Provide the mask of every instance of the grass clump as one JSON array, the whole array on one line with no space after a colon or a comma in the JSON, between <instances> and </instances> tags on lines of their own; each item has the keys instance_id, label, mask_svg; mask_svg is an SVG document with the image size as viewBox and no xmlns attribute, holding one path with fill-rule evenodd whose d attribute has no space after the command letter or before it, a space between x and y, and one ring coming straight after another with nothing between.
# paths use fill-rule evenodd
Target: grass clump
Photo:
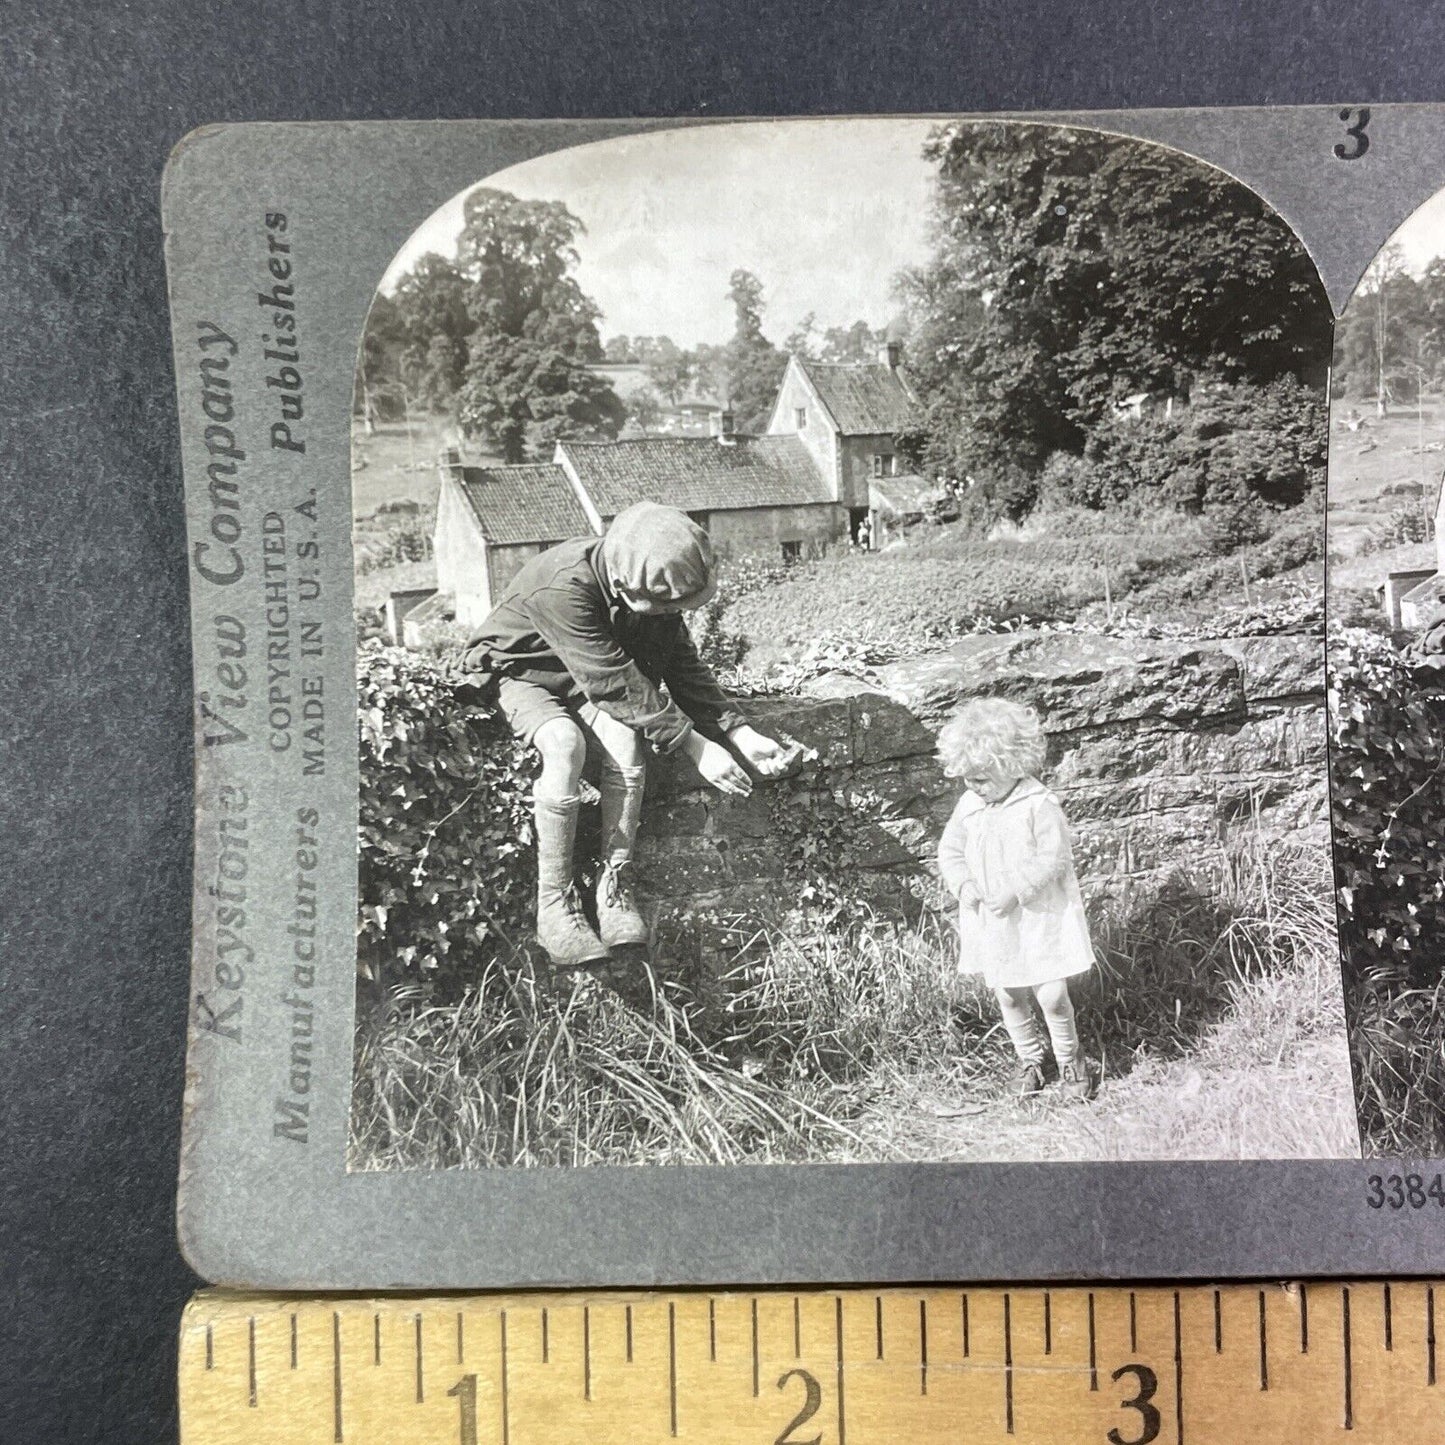
<instances>
[{"instance_id":1,"label":"grass clump","mask_svg":"<svg viewBox=\"0 0 1445 1445\"><path fill-rule=\"evenodd\" d=\"M1090 914L1100 965L1076 992L1086 1048L1105 1066L1104 1092L1087 1110L1020 1110L999 1092L1011 1060L992 996L977 978L958 976L952 920L931 913L909 928L863 915L840 927L808 917L695 919L663 936L657 971L640 969L622 978L556 980L526 954L489 963L460 999L440 1005L409 985L378 993L362 1020L356 1061L351 1160L354 1168L436 1168L508 1165L834 1161L922 1158L1218 1158L1351 1153L1354 1141L1335 950L1320 851L1256 838L1221 853L1212 865L1136 883L1124 897L1094 900ZM930 1103L976 1100L979 1117L946 1126L931 1121Z\"/></svg>"}]
</instances>

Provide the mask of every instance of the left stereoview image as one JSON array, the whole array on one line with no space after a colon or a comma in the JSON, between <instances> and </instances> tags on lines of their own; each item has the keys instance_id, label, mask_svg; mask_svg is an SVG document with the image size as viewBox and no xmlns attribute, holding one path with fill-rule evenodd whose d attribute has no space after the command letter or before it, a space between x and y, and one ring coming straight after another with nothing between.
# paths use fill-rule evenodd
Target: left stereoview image
<instances>
[{"instance_id":1,"label":"left stereoview image","mask_svg":"<svg viewBox=\"0 0 1445 1445\"><path fill-rule=\"evenodd\" d=\"M1245 185L1174 150L1079 128L1030 123L839 119L718 125L607 140L530 160L472 185L418 224L380 282L356 356L352 474L360 742L358 980L348 1167L354 1170L625 1164L1335 1158L1359 1156L1330 881L1324 726L1324 485L1332 314L1314 265L1288 225Z\"/></svg>"}]
</instances>

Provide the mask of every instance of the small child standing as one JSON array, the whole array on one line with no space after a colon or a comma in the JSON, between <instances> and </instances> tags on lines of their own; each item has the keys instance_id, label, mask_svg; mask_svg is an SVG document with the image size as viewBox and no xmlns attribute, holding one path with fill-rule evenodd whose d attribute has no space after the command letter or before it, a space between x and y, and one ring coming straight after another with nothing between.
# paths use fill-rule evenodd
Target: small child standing
<instances>
[{"instance_id":1,"label":"small child standing","mask_svg":"<svg viewBox=\"0 0 1445 1445\"><path fill-rule=\"evenodd\" d=\"M1037 779L1045 760L1046 744L1041 722L1035 711L1004 699L980 699L967 704L941 729L938 748L948 774L960 778L968 789L954 810L941 839L938 862L946 885L958 900L962 973L980 973L995 991L1006 1028L1019 1060L1011 1090L1021 1098L1043 1089L1046 1052L1032 1009L1036 999L1046 1024L1065 1098L1081 1102L1091 1097L1095 1082L1080 1046L1068 979L1090 971L1094 957L1064 814L1057 799Z\"/></svg>"}]
</instances>

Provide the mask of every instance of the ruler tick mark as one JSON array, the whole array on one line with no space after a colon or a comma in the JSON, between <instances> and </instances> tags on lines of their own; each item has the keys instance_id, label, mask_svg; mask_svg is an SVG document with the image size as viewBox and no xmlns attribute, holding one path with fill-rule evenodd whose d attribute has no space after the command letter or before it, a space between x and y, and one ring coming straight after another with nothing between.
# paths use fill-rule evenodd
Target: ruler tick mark
<instances>
[{"instance_id":1,"label":"ruler tick mark","mask_svg":"<svg viewBox=\"0 0 1445 1445\"><path fill-rule=\"evenodd\" d=\"M1343 1361L1343 1429L1353 1430L1353 1397L1351 1318L1350 1293L1348 1287L1342 1287L1342 1339Z\"/></svg>"},{"instance_id":2,"label":"ruler tick mark","mask_svg":"<svg viewBox=\"0 0 1445 1445\"><path fill-rule=\"evenodd\" d=\"M251 1408L255 1408L257 1404L257 1385L255 1335L255 1318L251 1316L248 1320L248 1403Z\"/></svg>"},{"instance_id":3,"label":"ruler tick mark","mask_svg":"<svg viewBox=\"0 0 1445 1445\"><path fill-rule=\"evenodd\" d=\"M1214 1340L1215 1354L1222 1353L1222 1315L1221 1292L1216 1288L1213 1292Z\"/></svg>"},{"instance_id":4,"label":"ruler tick mark","mask_svg":"<svg viewBox=\"0 0 1445 1445\"><path fill-rule=\"evenodd\" d=\"M504 1308L500 1313L500 1379L502 1423L501 1436L502 1445L509 1445L509 1387L508 1364L508 1326L507 1313ZM461 1318L460 1313L458 1318L459 1330Z\"/></svg>"},{"instance_id":5,"label":"ruler tick mark","mask_svg":"<svg viewBox=\"0 0 1445 1445\"><path fill-rule=\"evenodd\" d=\"M836 1379L838 1406L838 1437L839 1445L846 1445L844 1382L843 1298L838 1296L835 1300L836 1374Z\"/></svg>"},{"instance_id":6,"label":"ruler tick mark","mask_svg":"<svg viewBox=\"0 0 1445 1445\"><path fill-rule=\"evenodd\" d=\"M416 1402L424 1403L423 1358L422 1318L419 1313L414 1317Z\"/></svg>"},{"instance_id":7,"label":"ruler tick mark","mask_svg":"<svg viewBox=\"0 0 1445 1445\"><path fill-rule=\"evenodd\" d=\"M456 1339L457 1363L461 1365L464 1361L464 1324L462 1311L458 1311L456 1317Z\"/></svg>"},{"instance_id":8,"label":"ruler tick mark","mask_svg":"<svg viewBox=\"0 0 1445 1445\"><path fill-rule=\"evenodd\" d=\"M373 1364L379 1366L381 1362L381 1331L379 1313L373 1315Z\"/></svg>"},{"instance_id":9,"label":"ruler tick mark","mask_svg":"<svg viewBox=\"0 0 1445 1445\"><path fill-rule=\"evenodd\" d=\"M1174 1346L1173 1360L1174 1366L1176 1445L1184 1445L1183 1392L1183 1360L1182 1337L1181 1300L1180 1292L1175 1290L1173 1297Z\"/></svg>"},{"instance_id":10,"label":"ruler tick mark","mask_svg":"<svg viewBox=\"0 0 1445 1445\"><path fill-rule=\"evenodd\" d=\"M709 1361L716 1363L716 1327L715 1300L710 1297L708 1301L709 1354Z\"/></svg>"},{"instance_id":11,"label":"ruler tick mark","mask_svg":"<svg viewBox=\"0 0 1445 1445\"><path fill-rule=\"evenodd\" d=\"M1386 1284L1383 1288L1384 1349L1388 1352L1393 1351L1392 1310L1391 1286Z\"/></svg>"},{"instance_id":12,"label":"ruler tick mark","mask_svg":"<svg viewBox=\"0 0 1445 1445\"><path fill-rule=\"evenodd\" d=\"M1265 1292L1261 1289L1258 1293L1259 1372L1260 1390L1265 1391L1269 1390L1268 1375L1266 1300Z\"/></svg>"},{"instance_id":13,"label":"ruler tick mark","mask_svg":"<svg viewBox=\"0 0 1445 1445\"><path fill-rule=\"evenodd\" d=\"M1137 1354L1137 1305L1135 1292L1130 1291L1128 1296L1129 1312L1129 1346L1131 1355Z\"/></svg>"},{"instance_id":14,"label":"ruler tick mark","mask_svg":"<svg viewBox=\"0 0 1445 1445\"><path fill-rule=\"evenodd\" d=\"M1091 1290L1087 1297L1088 1340L1089 1354L1090 1392L1097 1392L1099 1388L1097 1362L1097 1345L1095 1311L1095 1297Z\"/></svg>"},{"instance_id":15,"label":"ruler tick mark","mask_svg":"<svg viewBox=\"0 0 1445 1445\"><path fill-rule=\"evenodd\" d=\"M339 1312L333 1312L333 1369L332 1373L333 1395L333 1441L343 1442L342 1380L340 1319ZM379 1335L378 1337L378 1362L379 1360Z\"/></svg>"},{"instance_id":16,"label":"ruler tick mark","mask_svg":"<svg viewBox=\"0 0 1445 1445\"><path fill-rule=\"evenodd\" d=\"M751 1301L751 1354L752 1376L752 1394L755 1399L759 1396L759 1373L760 1369L759 1358L758 1307L756 1296Z\"/></svg>"},{"instance_id":17,"label":"ruler tick mark","mask_svg":"<svg viewBox=\"0 0 1445 1445\"><path fill-rule=\"evenodd\" d=\"M801 1335L800 1302L798 1297L794 1296L792 1303L793 1307L793 1351L795 1359L801 1357Z\"/></svg>"},{"instance_id":18,"label":"ruler tick mark","mask_svg":"<svg viewBox=\"0 0 1445 1445\"><path fill-rule=\"evenodd\" d=\"M1435 1303L1433 1287L1427 1288L1426 1305L1427 1385L1432 1386L1436 1384L1436 1346L1435 1323Z\"/></svg>"},{"instance_id":19,"label":"ruler tick mark","mask_svg":"<svg viewBox=\"0 0 1445 1445\"><path fill-rule=\"evenodd\" d=\"M214 1367L213 1332L213 1327L209 1322L206 1327L205 1338L205 1368L211 1371Z\"/></svg>"},{"instance_id":20,"label":"ruler tick mark","mask_svg":"<svg viewBox=\"0 0 1445 1445\"><path fill-rule=\"evenodd\" d=\"M1003 1300L1004 1370L1005 1396L1005 1414L1006 1432L1011 1435L1014 1433L1014 1391L1011 1328L1011 1302L1009 1293L1005 1292Z\"/></svg>"},{"instance_id":21,"label":"ruler tick mark","mask_svg":"<svg viewBox=\"0 0 1445 1445\"><path fill-rule=\"evenodd\" d=\"M584 1376L584 1398L589 1401L592 1397L591 1382L590 1337L590 1307L584 1306L583 1312Z\"/></svg>"},{"instance_id":22,"label":"ruler tick mark","mask_svg":"<svg viewBox=\"0 0 1445 1445\"><path fill-rule=\"evenodd\" d=\"M633 1316L632 1307L629 1303L625 1308L625 1340L626 1360L629 1364L633 1362Z\"/></svg>"},{"instance_id":23,"label":"ruler tick mark","mask_svg":"<svg viewBox=\"0 0 1445 1445\"><path fill-rule=\"evenodd\" d=\"M1299 1287L1300 1291L1301 1350L1302 1353L1308 1353L1309 1346L1308 1329L1308 1297L1307 1286L1301 1282Z\"/></svg>"},{"instance_id":24,"label":"ruler tick mark","mask_svg":"<svg viewBox=\"0 0 1445 1445\"><path fill-rule=\"evenodd\" d=\"M1045 1291L1043 1299L1043 1321L1044 1355L1051 1355L1052 1343L1051 1297L1049 1292Z\"/></svg>"},{"instance_id":25,"label":"ruler tick mark","mask_svg":"<svg viewBox=\"0 0 1445 1445\"><path fill-rule=\"evenodd\" d=\"M880 1360L884 1358L883 1323L883 1313L881 1296L875 1296L875 1324L876 1346L876 1358Z\"/></svg>"},{"instance_id":26,"label":"ruler tick mark","mask_svg":"<svg viewBox=\"0 0 1445 1445\"><path fill-rule=\"evenodd\" d=\"M964 1292L961 1303L962 1325L962 1350L965 1360L970 1354L969 1296Z\"/></svg>"},{"instance_id":27,"label":"ruler tick mark","mask_svg":"<svg viewBox=\"0 0 1445 1445\"><path fill-rule=\"evenodd\" d=\"M928 1342L926 1300L920 1299L919 1304L920 1358L920 1395L927 1395L928 1385Z\"/></svg>"},{"instance_id":28,"label":"ruler tick mark","mask_svg":"<svg viewBox=\"0 0 1445 1445\"><path fill-rule=\"evenodd\" d=\"M543 1363L549 1363L549 1325L548 1310L544 1307L541 1311L541 1357Z\"/></svg>"},{"instance_id":29,"label":"ruler tick mark","mask_svg":"<svg viewBox=\"0 0 1445 1445\"><path fill-rule=\"evenodd\" d=\"M678 1431L676 1346L675 1303L669 1300L668 1311L669 1384L670 1434L676 1438Z\"/></svg>"},{"instance_id":30,"label":"ruler tick mark","mask_svg":"<svg viewBox=\"0 0 1445 1445\"><path fill-rule=\"evenodd\" d=\"M298 1326L297 1315L293 1312L290 1317L290 1368L294 1370L298 1367Z\"/></svg>"}]
</instances>

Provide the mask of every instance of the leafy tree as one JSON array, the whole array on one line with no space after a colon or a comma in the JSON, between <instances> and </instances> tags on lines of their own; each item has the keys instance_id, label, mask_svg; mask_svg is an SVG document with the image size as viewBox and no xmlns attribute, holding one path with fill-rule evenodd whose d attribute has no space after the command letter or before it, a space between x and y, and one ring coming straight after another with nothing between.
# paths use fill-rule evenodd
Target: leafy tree
<instances>
[{"instance_id":1,"label":"leafy tree","mask_svg":"<svg viewBox=\"0 0 1445 1445\"><path fill-rule=\"evenodd\" d=\"M477 188L466 197L455 265L470 323L465 368L456 395L458 419L465 431L499 450L507 462L520 462L531 452L563 436L616 436L626 412L610 386L588 368L604 358L597 328L600 312L571 274L578 260L574 244L583 224L560 202L528 201L491 188Z\"/></svg>"},{"instance_id":2,"label":"leafy tree","mask_svg":"<svg viewBox=\"0 0 1445 1445\"><path fill-rule=\"evenodd\" d=\"M466 304L466 284L453 263L434 253L426 253L398 282L391 299L402 341L398 377L418 402L439 410L447 407L461 384L468 353L468 337L474 326Z\"/></svg>"},{"instance_id":3,"label":"leafy tree","mask_svg":"<svg viewBox=\"0 0 1445 1445\"><path fill-rule=\"evenodd\" d=\"M646 361L650 381L657 394L666 399L670 406L676 407L686 394L695 376L695 357L681 349L667 337L660 337L650 349Z\"/></svg>"},{"instance_id":4,"label":"leafy tree","mask_svg":"<svg viewBox=\"0 0 1445 1445\"><path fill-rule=\"evenodd\" d=\"M645 433L656 430L662 418L663 410L659 397L651 388L642 388L630 398L628 405L629 419L639 429Z\"/></svg>"},{"instance_id":5,"label":"leafy tree","mask_svg":"<svg viewBox=\"0 0 1445 1445\"><path fill-rule=\"evenodd\" d=\"M848 327L831 327L825 332L819 359L829 363L864 363L876 360L879 349L886 338L886 332L874 331L864 320L858 320Z\"/></svg>"},{"instance_id":6,"label":"leafy tree","mask_svg":"<svg viewBox=\"0 0 1445 1445\"><path fill-rule=\"evenodd\" d=\"M1088 433L1109 417L1113 400L1140 390L1162 390L1186 400L1200 377L1254 383L1324 371L1332 329L1331 311L1313 264L1293 233L1252 191L1213 169L1143 143L1061 128L997 123L945 125L930 137L925 154L938 164L933 257L900 282L913 321L909 372L924 401L925 421L916 452L925 468L955 478L971 477L991 493L1007 492L1010 511L1028 510L1030 485L1052 452L1081 453Z\"/></svg>"},{"instance_id":7,"label":"leafy tree","mask_svg":"<svg viewBox=\"0 0 1445 1445\"><path fill-rule=\"evenodd\" d=\"M623 334L608 339L604 346L604 359L609 363L623 364L633 362L635 358L631 339Z\"/></svg>"},{"instance_id":8,"label":"leafy tree","mask_svg":"<svg viewBox=\"0 0 1445 1445\"><path fill-rule=\"evenodd\" d=\"M1335 337L1335 383L1338 394L1374 397L1379 415L1386 415L1390 401L1412 399L1419 381L1438 367L1445 344L1445 270L1437 261L1421 280L1409 274L1399 245L1387 245L1374 260L1345 311Z\"/></svg>"},{"instance_id":9,"label":"leafy tree","mask_svg":"<svg viewBox=\"0 0 1445 1445\"><path fill-rule=\"evenodd\" d=\"M762 332L764 284L752 273L740 267L731 273L728 295L734 306L735 327L733 336L724 349L727 383L727 400L735 413L739 430L747 432L760 431L766 426L786 364L786 357Z\"/></svg>"}]
</instances>

